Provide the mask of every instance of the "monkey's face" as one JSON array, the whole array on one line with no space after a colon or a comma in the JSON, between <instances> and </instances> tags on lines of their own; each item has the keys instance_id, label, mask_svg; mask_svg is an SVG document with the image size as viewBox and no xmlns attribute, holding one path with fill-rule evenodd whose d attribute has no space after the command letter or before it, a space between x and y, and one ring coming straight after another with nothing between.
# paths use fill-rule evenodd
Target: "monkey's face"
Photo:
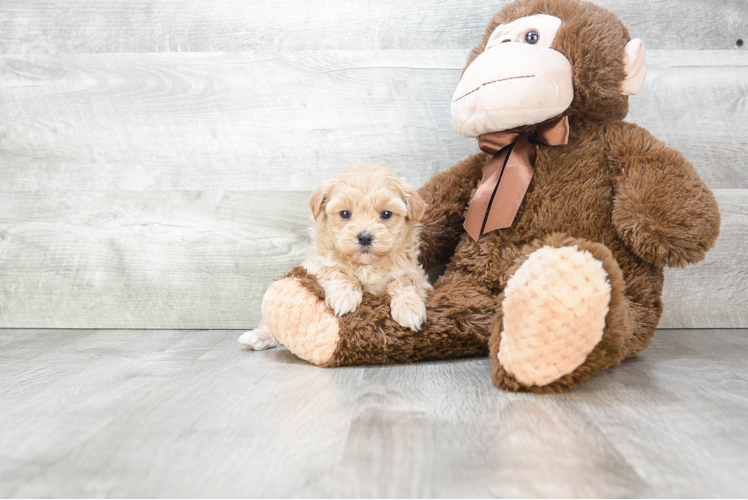
<instances>
[{"instance_id":1,"label":"monkey's face","mask_svg":"<svg viewBox=\"0 0 748 500\"><path fill-rule=\"evenodd\" d=\"M572 65L564 55L551 47L562 22L558 17L541 14L521 18L507 24L499 25L490 36L485 49L465 70L454 94L451 107L454 126L460 134L470 137L476 137L482 134L507 130L526 125L537 124L561 114L571 105L574 95Z\"/></svg>"},{"instance_id":2,"label":"monkey's face","mask_svg":"<svg viewBox=\"0 0 748 500\"><path fill-rule=\"evenodd\" d=\"M643 43L638 39L630 39L629 32L614 14L591 2L576 0L515 0L506 5L490 22L480 44L472 51L452 101L453 122L458 132L469 137L534 125L562 115L599 121L623 119L628 111L628 95L636 94L642 87L646 73L646 62Z\"/></svg>"}]
</instances>

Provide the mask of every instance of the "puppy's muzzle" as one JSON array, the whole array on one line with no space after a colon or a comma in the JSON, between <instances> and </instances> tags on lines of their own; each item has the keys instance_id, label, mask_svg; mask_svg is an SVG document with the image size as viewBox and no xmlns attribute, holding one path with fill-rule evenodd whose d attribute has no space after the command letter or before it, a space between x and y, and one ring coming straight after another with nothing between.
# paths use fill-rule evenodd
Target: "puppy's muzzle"
<instances>
[{"instance_id":1,"label":"puppy's muzzle","mask_svg":"<svg viewBox=\"0 0 748 500\"><path fill-rule=\"evenodd\" d=\"M374 240L373 234L367 231L357 233L356 239L359 245L363 247L367 247L371 246Z\"/></svg>"}]
</instances>

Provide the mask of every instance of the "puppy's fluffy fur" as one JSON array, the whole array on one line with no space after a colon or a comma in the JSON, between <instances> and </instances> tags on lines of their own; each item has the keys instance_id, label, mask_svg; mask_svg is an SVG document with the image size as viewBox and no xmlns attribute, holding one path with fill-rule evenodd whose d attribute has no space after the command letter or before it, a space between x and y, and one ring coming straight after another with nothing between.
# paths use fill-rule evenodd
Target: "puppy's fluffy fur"
<instances>
[{"instance_id":1,"label":"puppy's fluffy fur","mask_svg":"<svg viewBox=\"0 0 748 500\"><path fill-rule=\"evenodd\" d=\"M393 319L403 326L418 332L426 318L425 298L430 285L423 269L418 262L420 222L426 207L419 195L400 178L384 168L370 165L364 165L346 170L341 176L322 185L313 194L309 203L317 224L314 233L314 244L303 265L324 288L326 304L339 316L355 311L361 303L363 293L380 294L387 292L391 298L390 306ZM278 346L278 341L263 321L258 328L242 335L238 341L253 349L258 350Z\"/></svg>"}]
</instances>

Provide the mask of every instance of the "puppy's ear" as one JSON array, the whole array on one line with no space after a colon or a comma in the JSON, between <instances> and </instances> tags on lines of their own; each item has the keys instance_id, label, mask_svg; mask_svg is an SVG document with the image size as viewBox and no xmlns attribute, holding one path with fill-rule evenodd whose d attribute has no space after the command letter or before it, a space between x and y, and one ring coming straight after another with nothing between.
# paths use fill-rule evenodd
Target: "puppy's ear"
<instances>
[{"instance_id":1,"label":"puppy's ear","mask_svg":"<svg viewBox=\"0 0 748 500\"><path fill-rule=\"evenodd\" d=\"M419 222L424 216L427 205L416 191L407 185L404 190L404 195L403 197L406 204L408 218L415 222Z\"/></svg>"},{"instance_id":2,"label":"puppy's ear","mask_svg":"<svg viewBox=\"0 0 748 500\"><path fill-rule=\"evenodd\" d=\"M316 220L324 208L325 205L328 200L330 192L332 188L332 182L326 182L317 188L312 195L309 201L309 205L315 220Z\"/></svg>"}]
</instances>

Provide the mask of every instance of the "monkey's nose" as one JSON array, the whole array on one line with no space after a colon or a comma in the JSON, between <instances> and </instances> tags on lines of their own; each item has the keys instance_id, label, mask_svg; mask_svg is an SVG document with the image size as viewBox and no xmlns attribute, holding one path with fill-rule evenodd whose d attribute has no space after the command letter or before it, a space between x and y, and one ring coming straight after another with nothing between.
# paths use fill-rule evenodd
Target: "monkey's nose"
<instances>
[{"instance_id":1,"label":"monkey's nose","mask_svg":"<svg viewBox=\"0 0 748 500\"><path fill-rule=\"evenodd\" d=\"M370 232L366 231L357 234L357 239L358 243L362 246L369 246L372 244L374 237Z\"/></svg>"}]
</instances>

